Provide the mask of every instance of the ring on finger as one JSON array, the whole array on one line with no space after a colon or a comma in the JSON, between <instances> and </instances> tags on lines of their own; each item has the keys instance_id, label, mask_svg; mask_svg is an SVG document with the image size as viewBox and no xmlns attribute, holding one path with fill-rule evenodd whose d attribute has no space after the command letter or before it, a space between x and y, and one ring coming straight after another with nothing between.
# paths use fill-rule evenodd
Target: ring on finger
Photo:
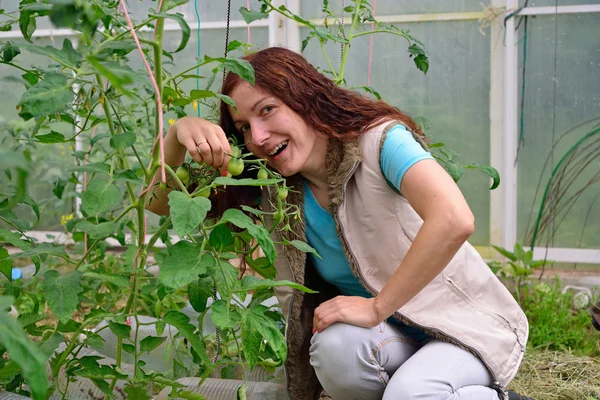
<instances>
[{"instance_id":1,"label":"ring on finger","mask_svg":"<svg viewBox=\"0 0 600 400\"><path fill-rule=\"evenodd\" d=\"M198 142L197 141L196 146L198 146L204 143L207 143L207 140L203 140Z\"/></svg>"}]
</instances>

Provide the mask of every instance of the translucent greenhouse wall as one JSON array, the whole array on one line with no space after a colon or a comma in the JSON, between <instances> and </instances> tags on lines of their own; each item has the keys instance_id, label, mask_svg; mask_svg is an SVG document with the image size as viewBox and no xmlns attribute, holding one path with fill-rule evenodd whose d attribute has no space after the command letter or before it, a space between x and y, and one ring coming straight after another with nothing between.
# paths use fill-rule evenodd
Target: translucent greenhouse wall
<instances>
[{"instance_id":1,"label":"translucent greenhouse wall","mask_svg":"<svg viewBox=\"0 0 600 400\"><path fill-rule=\"evenodd\" d=\"M507 247L530 236L541 200L541 193L554 167L568 148L595 125L593 121L576 129L557 144L552 155L552 145L569 129L600 116L600 0L529 0L525 9L525 0L377 0L375 16L407 29L424 43L431 59L427 75L420 73L409 58L403 38L381 34L374 35L370 84L387 101L414 117L423 116L433 122L428 134L434 142L442 142L460 154L460 161L493 165L501 172L502 183L499 189L488 192L489 180L481 173L470 171L458 183L476 216L476 230L471 240L488 257L487 246L491 243ZM560 261L600 264L600 187L597 182L583 193L552 237L541 235L538 244L550 246L548 258ZM34 156L42 166L31 181L30 193L45 211L37 230L61 230L60 217L73 211L73 205L67 202L49 208L53 180L70 166L69 157L43 150ZM274 14L268 19L251 24L251 43L258 49L278 44L298 51L307 30ZM202 24L200 54L221 55L224 49L226 1L196 1ZM1 91L0 121L15 128L20 125L15 107L23 91L22 85L5 79L19 74L15 68L0 65ZM350 53L346 78L350 86L367 85L370 35L354 40ZM186 50L175 54L174 64L181 68L193 66L197 56L196 15L192 1L179 8L192 28L192 35ZM322 1L278 0L292 10L318 24L323 20ZM232 0L231 39L246 41L248 30L238 11L247 0ZM49 29L48 23L38 23L38 43L60 45L69 32ZM324 67L325 61L317 44L313 40L303 54L317 66ZM139 19L156 1L129 1L130 12ZM578 179L589 181L600 169L597 158ZM339 63L339 46L331 44L327 49L334 66ZM176 28L167 29L167 41L172 38L172 48L177 46L179 35ZM18 0L4 0L1 7L10 12L18 7ZM0 37L20 42L19 32L0 32ZM42 64L44 57L27 54L27 63ZM341 10L342 0L330 0L330 10ZM131 56L133 69L142 67L139 57ZM249 7L256 9L259 1L252 0ZM0 140L6 140L8 133L3 131ZM541 176L542 188L535 194ZM505 21L506 16L518 10L516 14ZM65 153L73 150L66 146Z\"/></svg>"}]
</instances>

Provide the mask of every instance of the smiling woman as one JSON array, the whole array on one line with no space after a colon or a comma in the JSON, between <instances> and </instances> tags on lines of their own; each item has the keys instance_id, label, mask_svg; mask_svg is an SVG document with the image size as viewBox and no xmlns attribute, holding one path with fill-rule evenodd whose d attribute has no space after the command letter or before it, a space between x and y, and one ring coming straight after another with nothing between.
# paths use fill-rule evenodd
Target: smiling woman
<instances>
[{"instance_id":1,"label":"smiling woman","mask_svg":"<svg viewBox=\"0 0 600 400\"><path fill-rule=\"evenodd\" d=\"M342 88L316 70L301 55L276 46L245 57L255 69L256 82L253 86L230 72L225 79L221 92L235 101L235 107L222 102L219 126L197 117L184 117L171 126L165 140L166 160L177 166L189 151L192 158L233 174L234 162L239 161L231 149L228 139L246 146L256 158L266 159L268 166L287 178L289 194L265 188L262 194L262 209L270 213L284 196L288 204L300 210L300 217L294 226L274 233L276 243L286 243L297 239L306 240L321 257L288 247L276 261L277 279L288 279L319 291L310 295L276 287L276 294L287 321L288 358L285 365L291 399L314 399L324 389L335 399L379 399L412 398L418 393L429 399L488 399L523 398L504 389L515 375L524 353L529 323L517 303L467 241L474 228L474 218L457 185L429 153L418 124L398 109ZM225 196L229 207L260 198L262 193L228 187ZM151 206L157 211L167 212L159 199ZM277 223L272 216L265 219L268 226ZM253 169L241 176L255 175L260 169ZM339 367L341 361L346 367L342 374Z\"/></svg>"}]
</instances>

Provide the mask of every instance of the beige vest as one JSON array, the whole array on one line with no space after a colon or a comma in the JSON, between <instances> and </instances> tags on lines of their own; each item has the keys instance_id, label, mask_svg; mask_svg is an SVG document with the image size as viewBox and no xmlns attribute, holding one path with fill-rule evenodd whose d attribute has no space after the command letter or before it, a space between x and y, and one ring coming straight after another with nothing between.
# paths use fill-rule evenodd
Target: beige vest
<instances>
[{"instance_id":1,"label":"beige vest","mask_svg":"<svg viewBox=\"0 0 600 400\"><path fill-rule=\"evenodd\" d=\"M334 217L338 233L353 272L365 288L374 295L382 289L406 254L423 222L405 198L390 188L383 175L380 166L380 151L387 132L395 123L385 123L368 131L357 140L343 143L336 140L330 140L327 162L329 189L330 211ZM407 324L421 328L427 333L439 339L457 344L478 356L488 368L498 389L504 389L516 374L524 353L528 334L528 321L518 304L470 244L465 243L444 270L408 303L398 310L395 316ZM309 363L309 349L314 308L323 301L336 295L336 290L319 278L304 254L292 246L279 246L276 261L277 279L289 279L321 292L310 296L288 288L277 288L276 293L287 321L288 358L285 364L290 397L294 400L312 400L318 398L321 389L313 369ZM303 208L303 187L299 177L291 177L287 183L295 186L297 193L291 192L287 202ZM284 235L288 240L305 240L305 228L302 217L299 223ZM268 209L275 203L273 194L264 193L263 206ZM273 236L274 241L282 242L281 234L276 231Z\"/></svg>"}]
</instances>

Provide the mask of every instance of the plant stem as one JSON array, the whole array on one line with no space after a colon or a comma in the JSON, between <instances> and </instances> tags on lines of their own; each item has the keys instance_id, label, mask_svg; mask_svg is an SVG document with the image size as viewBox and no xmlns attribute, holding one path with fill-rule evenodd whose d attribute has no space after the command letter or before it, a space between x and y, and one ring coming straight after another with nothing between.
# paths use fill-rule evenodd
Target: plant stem
<instances>
[{"instance_id":1,"label":"plant stem","mask_svg":"<svg viewBox=\"0 0 600 400\"><path fill-rule=\"evenodd\" d=\"M347 41L348 42L344 44L342 58L341 62L339 75L337 80L338 84L342 83L344 79L345 69L347 61L347 58L350 46L350 43L353 37L353 33L355 29L358 22L360 6L363 0L356 0L355 6L355 12L351 27L348 36Z\"/></svg>"},{"instance_id":2,"label":"plant stem","mask_svg":"<svg viewBox=\"0 0 600 400\"><path fill-rule=\"evenodd\" d=\"M83 256L76 265L74 270L78 270L79 268L83 263L89 254L95 247L100 241L100 239L96 239L88 248L84 255Z\"/></svg>"},{"instance_id":3,"label":"plant stem","mask_svg":"<svg viewBox=\"0 0 600 400\"><path fill-rule=\"evenodd\" d=\"M319 41L320 47L323 55L336 81L337 79L338 81L338 75L329 58L327 55L327 54L324 47L324 43L320 40Z\"/></svg>"},{"instance_id":4,"label":"plant stem","mask_svg":"<svg viewBox=\"0 0 600 400\"><path fill-rule=\"evenodd\" d=\"M172 219L172 218L169 214L169 216L165 221L149 240L147 246L146 244L147 249L152 249L155 243L163 233L167 231Z\"/></svg>"}]
</instances>

